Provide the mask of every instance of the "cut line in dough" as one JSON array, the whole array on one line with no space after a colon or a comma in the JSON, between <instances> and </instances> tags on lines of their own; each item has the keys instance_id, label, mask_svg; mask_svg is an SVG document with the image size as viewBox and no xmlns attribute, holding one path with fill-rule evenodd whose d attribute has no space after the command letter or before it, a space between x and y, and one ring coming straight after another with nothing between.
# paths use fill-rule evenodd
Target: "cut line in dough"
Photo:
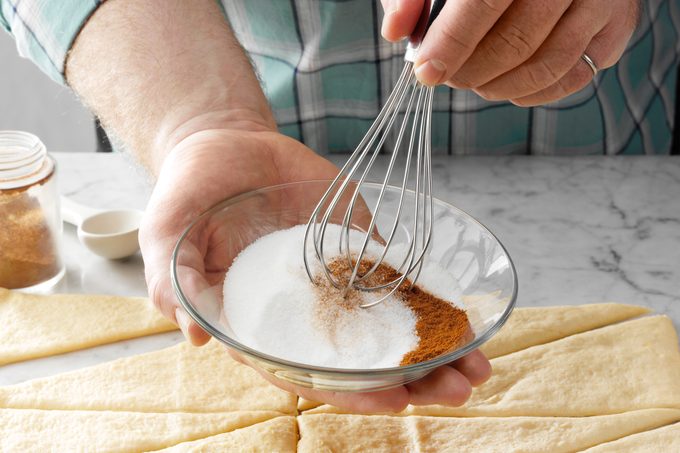
<instances>
[{"instance_id":1,"label":"cut line in dough","mask_svg":"<svg viewBox=\"0 0 680 453\"><path fill-rule=\"evenodd\" d=\"M631 435L609 442L596 446L584 451L584 453L649 453L680 452L680 423L675 423L670 425Z\"/></svg>"},{"instance_id":2,"label":"cut line in dough","mask_svg":"<svg viewBox=\"0 0 680 453\"><path fill-rule=\"evenodd\" d=\"M664 409L650 409L621 414L589 417L496 417L450 418L414 416L405 417L328 414L304 414L298 417L300 436L298 447L299 453L326 451L359 452L370 451L441 451L503 453L510 451L559 453L580 450L631 434L661 426L680 418L680 410Z\"/></svg>"},{"instance_id":3,"label":"cut line in dough","mask_svg":"<svg viewBox=\"0 0 680 453\"><path fill-rule=\"evenodd\" d=\"M161 449L184 442L198 439L230 431L265 421L281 415L276 412L237 412L204 414L73 411L16 409L0 409L0 451L25 452L36 452L53 451L57 452L92 451L136 452Z\"/></svg>"},{"instance_id":4,"label":"cut line in dough","mask_svg":"<svg viewBox=\"0 0 680 453\"><path fill-rule=\"evenodd\" d=\"M282 453L295 453L297 449L297 443L298 439L296 418L292 416L281 416L261 423L229 432L193 441L182 443L156 452L173 453L215 453L232 452L269 453L273 452Z\"/></svg>"},{"instance_id":5,"label":"cut line in dough","mask_svg":"<svg viewBox=\"0 0 680 453\"><path fill-rule=\"evenodd\" d=\"M546 343L566 337L623 321L648 313L649 309L645 307L615 303L599 303L573 306L533 307L515 309L506 323L498 333L480 348L489 359L498 357L537 345Z\"/></svg>"},{"instance_id":6,"label":"cut line in dough","mask_svg":"<svg viewBox=\"0 0 680 453\"><path fill-rule=\"evenodd\" d=\"M292 415L296 413L296 396L270 385L254 370L233 360L221 343L213 340L203 347L194 347L186 342L166 349L125 358L83 369L0 388L0 407L17 408L93 410L151 412L222 412L246 410L270 410Z\"/></svg>"}]
</instances>

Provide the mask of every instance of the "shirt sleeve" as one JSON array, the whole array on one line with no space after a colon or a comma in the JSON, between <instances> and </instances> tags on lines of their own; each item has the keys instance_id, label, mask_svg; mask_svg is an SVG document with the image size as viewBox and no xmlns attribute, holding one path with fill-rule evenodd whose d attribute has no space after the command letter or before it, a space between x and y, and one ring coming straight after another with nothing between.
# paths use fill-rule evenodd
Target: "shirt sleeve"
<instances>
[{"instance_id":1,"label":"shirt sleeve","mask_svg":"<svg viewBox=\"0 0 680 453\"><path fill-rule=\"evenodd\" d=\"M81 29L103 0L0 0L0 25L14 37L20 55L31 60L44 72L54 80L61 84L65 83L64 75L65 63L68 52Z\"/></svg>"}]
</instances>

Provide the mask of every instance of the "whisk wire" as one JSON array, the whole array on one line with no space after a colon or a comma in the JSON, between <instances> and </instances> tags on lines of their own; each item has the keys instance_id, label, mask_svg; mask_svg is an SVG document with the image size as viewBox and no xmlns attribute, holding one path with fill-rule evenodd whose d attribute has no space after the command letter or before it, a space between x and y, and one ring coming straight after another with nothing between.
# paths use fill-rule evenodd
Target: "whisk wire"
<instances>
[{"instance_id":1,"label":"whisk wire","mask_svg":"<svg viewBox=\"0 0 680 453\"><path fill-rule=\"evenodd\" d=\"M404 115L397 142L388 167L379 195L372 213L371 221L367 229L359 252L353 261L350 248L350 242L351 220L355 205L360 193L360 189L365 180L387 137L387 133L383 133L381 138L373 153L372 157L357 184L344 218L341 233L344 239L347 262L352 271L347 287L351 287L357 282L368 277L376 270L383 259L391 242L393 231L384 246L382 255L378 258L370 269L360 276L358 274L359 269L368 244L375 230L377 218L380 212L384 195L397 158L399 154L399 146L403 133L402 129L408 120L408 115ZM400 97L399 106L407 96L409 87L415 83L412 77L407 80L407 88ZM391 128L399 114L399 109L395 108L386 128ZM409 102L406 111L410 111L414 96L409 96ZM399 212L395 218L394 232L399 220Z\"/></svg>"},{"instance_id":2,"label":"whisk wire","mask_svg":"<svg viewBox=\"0 0 680 453\"><path fill-rule=\"evenodd\" d=\"M426 236L431 233L431 229L426 233L426 221L429 210L425 201L427 195L431 196L431 190L426 194L426 187L431 187L431 180L421 191L421 186L430 174L429 168L431 164L428 154L431 150L428 146L430 142L430 129L427 125L431 123L431 105L430 101L432 89L418 85L418 100L412 126L412 131L409 149L410 151L417 139L416 172L416 179L414 196L417 200L414 204L414 219L408 253L398 270L402 275L389 283L371 289L385 288L391 286L391 290L375 301L361 305L362 308L369 308L382 302L399 289L413 271L417 268L419 273L429 242L424 240ZM416 257L417 244L421 214L422 216L422 230L423 240L421 252ZM411 280L411 286L416 282L417 276ZM419 115L421 108L426 114ZM401 272L405 264L407 269ZM416 138L415 134L416 129L418 133ZM420 197L421 203L417 202Z\"/></svg>"},{"instance_id":3,"label":"whisk wire","mask_svg":"<svg viewBox=\"0 0 680 453\"><path fill-rule=\"evenodd\" d=\"M309 237L310 227L313 227L312 236L316 257L321 263L324 274L334 287L338 288L342 286L332 275L324 257L324 243L323 238L330 218L341 198L344 194L347 187L352 181L352 177L360 167L363 160L378 136L376 132L382 129L385 122L396 105L397 109L403 98L403 86L413 79L412 71L406 69L412 64L408 63L405 67L397 83L397 87L390 95L384 107L379 114L360 143L322 197L312 214L306 230L303 242L305 248L303 257L305 268L309 278L313 280L307 257L306 249ZM335 191L333 197L320 222L320 229L317 230L319 213L330 196ZM340 186L334 191L339 182ZM347 168L351 166L351 168L347 173Z\"/></svg>"},{"instance_id":4,"label":"whisk wire","mask_svg":"<svg viewBox=\"0 0 680 453\"><path fill-rule=\"evenodd\" d=\"M431 140L426 139L425 144L426 149L424 155L425 161L424 172L426 172L425 180L427 184L423 191L423 225L422 250L426 251L429 247L432 238L434 218L434 203L432 195L432 178L431 149ZM431 137L431 115L434 89L428 87L427 112L425 128L427 137ZM411 288L420 276L424 261L422 256L411 284ZM428 223L427 232L425 230L426 219ZM428 214L428 207L429 209L429 217ZM425 192L427 190L427 197Z\"/></svg>"},{"instance_id":5,"label":"whisk wire","mask_svg":"<svg viewBox=\"0 0 680 453\"><path fill-rule=\"evenodd\" d=\"M335 287L342 290L344 296L350 288L365 291L388 290L377 299L360 306L365 309L377 305L392 295L410 278L411 287L417 280L422 270L425 256L430 245L433 227L432 175L431 148L431 123L434 89L420 84L416 80L411 62L407 62L390 96L366 134L321 198L311 215L304 236L304 265L309 278L314 281L308 257L308 245L311 237L314 254L327 280ZM361 198L362 187L368 179L369 175L397 120L403 113L403 118L399 120L394 148L375 203L372 207L370 220L367 229L360 229L353 225L356 205L365 201ZM393 176L397 161L403 153L402 148L406 148L405 167L400 183L399 197L393 220L388 223L389 232L385 239L373 239L381 245L371 249L371 266L366 270L360 271L372 239L376 237L379 217L383 208L389 183ZM366 282L376 271L388 255L404 216L412 215L411 225L408 229L403 260L395 269L399 276L389 281L370 286ZM325 243L327 227L339 206L343 206L338 252L346 261L351 272L348 279L342 281L332 273L326 258ZM351 248L351 237L353 232L360 232L364 235L356 244L360 245L356 251ZM406 199L412 199L414 203L412 211L405 209ZM410 192L409 183L412 179L416 185ZM413 177L410 170L415 159L415 167ZM403 146L407 136L408 146Z\"/></svg>"},{"instance_id":6,"label":"whisk wire","mask_svg":"<svg viewBox=\"0 0 680 453\"><path fill-rule=\"evenodd\" d=\"M409 139L409 149L407 153L404 175L403 176L399 200L391 229L387 238L384 242L384 246L380 255L371 268L354 281L357 283L369 277L379 266L384 259L392 242L400 221L407 181L409 175L412 146L412 140ZM378 199L369 230L370 232L376 222L376 219L380 209L382 200L392 173L393 169L401 148L401 144L410 118L405 114L395 143L394 148ZM417 92L415 88L415 82L411 82L412 89L410 91L408 104L406 108L406 112L410 112ZM389 286L395 282L388 282L374 288L379 289ZM366 288L357 286L360 290ZM414 133L412 128L411 135ZM399 272L400 268L396 270Z\"/></svg>"}]
</instances>

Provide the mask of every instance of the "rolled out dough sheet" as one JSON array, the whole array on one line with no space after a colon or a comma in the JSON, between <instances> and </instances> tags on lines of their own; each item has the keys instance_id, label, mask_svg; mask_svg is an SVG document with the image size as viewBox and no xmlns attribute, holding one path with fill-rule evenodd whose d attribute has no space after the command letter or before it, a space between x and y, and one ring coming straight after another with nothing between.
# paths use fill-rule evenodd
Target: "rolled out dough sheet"
<instances>
[{"instance_id":1,"label":"rolled out dough sheet","mask_svg":"<svg viewBox=\"0 0 680 453\"><path fill-rule=\"evenodd\" d=\"M170 413L163 414L155 413L40 410L10 409L0 409L0 451L13 452L101 452L105 451L126 452L137 452L160 449L180 443L230 431L265 421L281 415L275 412L239 412L204 414Z\"/></svg>"},{"instance_id":2,"label":"rolled out dough sheet","mask_svg":"<svg viewBox=\"0 0 680 453\"><path fill-rule=\"evenodd\" d=\"M173 330L177 327L165 319L151 304L148 299L140 298L97 295L63 294L45 296L29 294L0 288L0 365L77 350L112 342Z\"/></svg>"},{"instance_id":3,"label":"rolled out dough sheet","mask_svg":"<svg viewBox=\"0 0 680 453\"><path fill-rule=\"evenodd\" d=\"M281 416L252 426L190 442L185 442L159 451L170 453L227 453L231 452L268 453L295 453L297 448L297 424L294 416Z\"/></svg>"},{"instance_id":4,"label":"rolled out dough sheet","mask_svg":"<svg viewBox=\"0 0 680 453\"><path fill-rule=\"evenodd\" d=\"M615 303L601 303L573 306L533 307L515 309L502 329L490 340L480 348L490 359L521 350L533 346L550 342L572 335L619 322L648 313L649 309L645 307Z\"/></svg>"},{"instance_id":5,"label":"rolled out dough sheet","mask_svg":"<svg viewBox=\"0 0 680 453\"><path fill-rule=\"evenodd\" d=\"M680 452L680 423L675 423L671 425L635 434L610 442L605 443L586 450L587 453L665 453Z\"/></svg>"},{"instance_id":6,"label":"rolled out dough sheet","mask_svg":"<svg viewBox=\"0 0 680 453\"><path fill-rule=\"evenodd\" d=\"M489 381L474 390L469 401L463 407L429 406L409 406L401 415L458 416L546 416L551 417L605 415L650 408L680 408L680 354L677 335L669 318L664 315L637 319L575 335L496 358L492 360L493 374ZM324 404L304 413L343 413L340 409Z\"/></svg>"},{"instance_id":7,"label":"rolled out dough sheet","mask_svg":"<svg viewBox=\"0 0 680 453\"><path fill-rule=\"evenodd\" d=\"M300 436L298 451L302 453L326 451L358 452L371 451L436 452L448 451L455 452L505 453L510 451L559 453L580 450L631 434L661 426L680 419L680 410L664 409L651 409L612 415L570 418L566 417L489 417L467 418L366 416L343 414L304 414L298 417Z\"/></svg>"},{"instance_id":8,"label":"rolled out dough sheet","mask_svg":"<svg viewBox=\"0 0 680 453\"><path fill-rule=\"evenodd\" d=\"M205 346L197 348L185 343L158 351L125 358L83 369L0 388L0 407L15 408L130 411L141 412L220 412L258 410L268 410L295 415L297 402L295 396L271 385L258 375L254 370L231 359L223 345L213 339Z\"/></svg>"},{"instance_id":9,"label":"rolled out dough sheet","mask_svg":"<svg viewBox=\"0 0 680 453\"><path fill-rule=\"evenodd\" d=\"M490 359L524 349L533 346L546 343L639 316L648 313L649 309L645 307L615 303L602 303L568 306L516 308L506 323L497 334L480 348ZM323 404L301 398L298 401L298 410L302 412L319 406Z\"/></svg>"}]
</instances>

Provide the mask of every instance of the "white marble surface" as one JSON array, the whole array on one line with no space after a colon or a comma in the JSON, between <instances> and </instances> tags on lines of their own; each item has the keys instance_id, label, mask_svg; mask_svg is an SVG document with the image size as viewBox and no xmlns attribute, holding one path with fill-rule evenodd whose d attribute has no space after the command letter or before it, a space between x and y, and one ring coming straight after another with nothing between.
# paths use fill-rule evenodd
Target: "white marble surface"
<instances>
[{"instance_id":1,"label":"white marble surface","mask_svg":"<svg viewBox=\"0 0 680 453\"><path fill-rule=\"evenodd\" d=\"M680 328L680 158L660 157L637 157L615 158L593 157L554 158L544 157L479 157L449 158L441 156L434 159L435 195L463 209L489 227L506 246L517 267L520 287L518 306L573 304L612 301L645 305L657 312L668 314ZM144 207L150 190L144 174L122 155L56 153L60 168L60 184L62 192L77 201L96 207ZM144 295L143 264L140 255L121 262L110 262L90 254L78 244L74 229L66 225L64 233L67 275L57 290L63 292L98 292L127 295ZM9 384L163 347L181 340L179 333L168 333L28 362L0 367L0 384Z\"/></svg>"}]
</instances>

